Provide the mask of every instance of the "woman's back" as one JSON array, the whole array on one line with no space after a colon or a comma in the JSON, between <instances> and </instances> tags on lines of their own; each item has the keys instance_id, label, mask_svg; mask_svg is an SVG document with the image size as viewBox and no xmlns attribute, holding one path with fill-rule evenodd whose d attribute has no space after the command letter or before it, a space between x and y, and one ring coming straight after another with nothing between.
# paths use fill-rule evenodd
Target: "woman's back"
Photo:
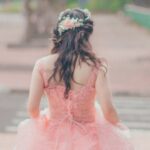
<instances>
[{"instance_id":1,"label":"woman's back","mask_svg":"<svg viewBox=\"0 0 150 150\"><path fill-rule=\"evenodd\" d=\"M48 78L50 74L51 70L47 67L51 66L53 69L53 65L58 56L52 55L48 56L41 59L42 60L38 60L37 65L39 69L40 74L44 83L44 87L46 95L47 95L50 108L50 111L51 119L60 118L64 119L62 118L66 117L62 115L67 114L73 115L70 117L74 117L75 119L76 120L84 122L90 122L95 120L95 108L94 104L95 100L96 90L95 84L97 76L98 71L97 68L89 66L86 64L81 64L81 67L80 67L76 65L75 71L75 75L74 77L76 81L82 84L83 85L80 85L76 83L72 83L72 86L70 92L69 90L69 95L67 99L65 99L63 95L65 90L65 85L62 83L48 83Z\"/></svg>"}]
</instances>

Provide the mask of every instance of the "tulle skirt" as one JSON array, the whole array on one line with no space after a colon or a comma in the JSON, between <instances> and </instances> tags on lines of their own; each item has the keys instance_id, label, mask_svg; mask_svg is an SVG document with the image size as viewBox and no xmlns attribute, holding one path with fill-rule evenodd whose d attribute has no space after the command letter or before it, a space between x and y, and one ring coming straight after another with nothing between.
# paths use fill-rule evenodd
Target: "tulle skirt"
<instances>
[{"instance_id":1,"label":"tulle skirt","mask_svg":"<svg viewBox=\"0 0 150 150\"><path fill-rule=\"evenodd\" d=\"M16 142L15 146L13 150L134 150L134 148L131 141L131 136L130 131L128 128L125 130L121 129L118 127L113 125L107 121L105 120L100 111L100 110L97 109L96 120L95 122L89 123L81 123L75 122L67 118L62 121L60 121L48 119L47 114L47 110L45 110L41 111L41 116L37 119L27 119L22 121L18 126L18 128Z\"/></svg>"}]
</instances>

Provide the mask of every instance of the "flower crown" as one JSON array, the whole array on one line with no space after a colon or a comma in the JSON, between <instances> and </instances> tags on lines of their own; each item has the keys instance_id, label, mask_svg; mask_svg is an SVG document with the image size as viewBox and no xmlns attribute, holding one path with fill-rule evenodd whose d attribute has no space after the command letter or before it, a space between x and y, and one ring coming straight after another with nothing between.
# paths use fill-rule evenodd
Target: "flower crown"
<instances>
[{"instance_id":1,"label":"flower crown","mask_svg":"<svg viewBox=\"0 0 150 150\"><path fill-rule=\"evenodd\" d=\"M75 29L73 28L79 27L84 25L84 21L89 19L91 18L91 14L89 10L87 9L79 9L82 11L86 14L87 17L86 17L83 19L71 17L69 15L62 17L65 12L70 10L72 9L66 9L65 11L61 12L58 18L58 21L60 21L58 25L58 30L60 35L65 31L71 29Z\"/></svg>"}]
</instances>

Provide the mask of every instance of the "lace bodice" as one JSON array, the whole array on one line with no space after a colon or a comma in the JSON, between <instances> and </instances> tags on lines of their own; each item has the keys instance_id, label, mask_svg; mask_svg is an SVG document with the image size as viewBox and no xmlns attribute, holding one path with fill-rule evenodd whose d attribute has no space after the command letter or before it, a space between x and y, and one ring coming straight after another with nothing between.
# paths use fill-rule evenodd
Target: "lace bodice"
<instances>
[{"instance_id":1,"label":"lace bodice","mask_svg":"<svg viewBox=\"0 0 150 150\"><path fill-rule=\"evenodd\" d=\"M98 69L95 67L92 68L92 72L91 73L86 84L77 90L73 90L73 89L69 91L69 95L68 99L64 99L63 95L64 93L65 87L62 85L54 85L48 84L48 76L44 68L44 67L43 63L39 62L38 63L38 68L43 81L44 92L47 97L48 101L51 119L60 120L66 116L67 118L72 119L78 122L93 122L95 119L95 107L94 103L96 94L96 91L95 84L98 72Z\"/></svg>"}]
</instances>

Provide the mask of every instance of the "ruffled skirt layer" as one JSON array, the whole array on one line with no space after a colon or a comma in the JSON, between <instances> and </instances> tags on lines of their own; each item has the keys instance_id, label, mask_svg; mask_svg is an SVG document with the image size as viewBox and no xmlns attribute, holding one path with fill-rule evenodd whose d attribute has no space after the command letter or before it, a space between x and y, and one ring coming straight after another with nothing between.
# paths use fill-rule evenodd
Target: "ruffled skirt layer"
<instances>
[{"instance_id":1,"label":"ruffled skirt layer","mask_svg":"<svg viewBox=\"0 0 150 150\"><path fill-rule=\"evenodd\" d=\"M134 148L131 142L130 131L128 130L129 131L122 130L108 122L97 112L97 119L95 122L89 123L80 123L72 121L67 118L62 121L51 120L47 119L46 115L42 112L41 113L41 117L37 119L27 119L21 122L18 127L18 131L17 135L16 144L14 150L134 150Z\"/></svg>"}]
</instances>

